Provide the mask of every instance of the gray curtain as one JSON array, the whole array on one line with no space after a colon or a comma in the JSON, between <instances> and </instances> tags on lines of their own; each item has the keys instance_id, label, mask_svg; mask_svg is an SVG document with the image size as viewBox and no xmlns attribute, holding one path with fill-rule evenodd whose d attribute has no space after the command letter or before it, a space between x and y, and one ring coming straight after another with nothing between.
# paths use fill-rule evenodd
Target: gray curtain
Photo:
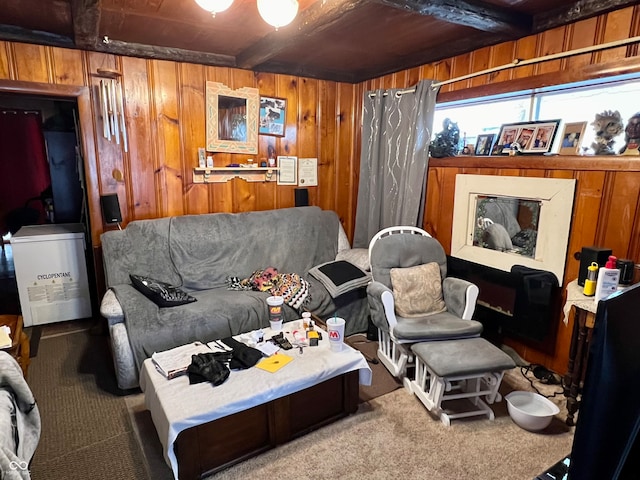
<instances>
[{"instance_id":1,"label":"gray curtain","mask_svg":"<svg viewBox=\"0 0 640 480\"><path fill-rule=\"evenodd\" d=\"M429 146L432 134L434 108L438 90L432 87L434 80L423 80L416 85L414 93L402 93L402 89L380 90L365 92L364 101L360 174L353 247L358 248L367 248L371 237L384 228L397 225L423 226Z\"/></svg>"}]
</instances>

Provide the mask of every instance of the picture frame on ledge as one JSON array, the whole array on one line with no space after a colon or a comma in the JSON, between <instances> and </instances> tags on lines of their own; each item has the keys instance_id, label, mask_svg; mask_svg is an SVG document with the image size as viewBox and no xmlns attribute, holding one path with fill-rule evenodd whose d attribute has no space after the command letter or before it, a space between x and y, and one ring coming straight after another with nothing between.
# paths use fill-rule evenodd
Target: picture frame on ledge
<instances>
[{"instance_id":1,"label":"picture frame on ledge","mask_svg":"<svg viewBox=\"0 0 640 480\"><path fill-rule=\"evenodd\" d=\"M580 149L584 136L587 123L585 120L581 122L577 122L565 123L560 142L560 145L558 153L561 155L577 155L580 153Z\"/></svg>"},{"instance_id":2,"label":"picture frame on ledge","mask_svg":"<svg viewBox=\"0 0 640 480\"><path fill-rule=\"evenodd\" d=\"M509 154L516 142L520 147L517 152L527 154L545 154L551 151L561 119L556 120L521 122L502 125L498 136L498 140L496 145L500 145L499 153L504 154ZM494 148L494 153L498 150Z\"/></svg>"},{"instance_id":3,"label":"picture frame on ledge","mask_svg":"<svg viewBox=\"0 0 640 480\"><path fill-rule=\"evenodd\" d=\"M492 152L492 148L494 140L496 136L495 134L482 134L478 135L475 148L475 156L489 156Z\"/></svg>"},{"instance_id":4,"label":"picture frame on ledge","mask_svg":"<svg viewBox=\"0 0 640 480\"><path fill-rule=\"evenodd\" d=\"M259 134L264 135L268 135L282 137L285 135L286 109L286 99L261 96L260 98L259 121Z\"/></svg>"}]
</instances>

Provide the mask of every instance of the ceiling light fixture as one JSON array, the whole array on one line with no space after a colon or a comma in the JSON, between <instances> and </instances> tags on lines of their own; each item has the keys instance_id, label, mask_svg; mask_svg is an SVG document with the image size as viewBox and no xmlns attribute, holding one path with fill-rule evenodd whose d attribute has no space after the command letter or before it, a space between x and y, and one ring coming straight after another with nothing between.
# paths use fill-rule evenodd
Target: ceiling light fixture
<instances>
[{"instance_id":1,"label":"ceiling light fixture","mask_svg":"<svg viewBox=\"0 0 640 480\"><path fill-rule=\"evenodd\" d=\"M291 23L296 16L299 8L298 0L257 0L258 11L263 19L277 30L282 27ZM214 16L218 13L228 9L234 0L194 0L198 5L205 10L210 12Z\"/></svg>"},{"instance_id":2,"label":"ceiling light fixture","mask_svg":"<svg viewBox=\"0 0 640 480\"><path fill-rule=\"evenodd\" d=\"M264 20L269 24L275 27L276 31L280 27L285 26L292 22L297 14L299 5L297 0L257 0L258 11Z\"/></svg>"},{"instance_id":3,"label":"ceiling light fixture","mask_svg":"<svg viewBox=\"0 0 640 480\"><path fill-rule=\"evenodd\" d=\"M214 18L217 12L218 13L223 11L229 8L233 2L233 0L195 0L198 5L205 10L211 13Z\"/></svg>"}]
</instances>

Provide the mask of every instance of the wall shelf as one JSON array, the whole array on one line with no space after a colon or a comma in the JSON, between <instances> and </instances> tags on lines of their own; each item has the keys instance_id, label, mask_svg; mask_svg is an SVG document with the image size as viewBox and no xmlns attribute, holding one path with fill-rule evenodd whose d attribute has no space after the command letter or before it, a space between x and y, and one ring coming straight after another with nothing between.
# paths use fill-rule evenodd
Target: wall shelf
<instances>
[{"instance_id":1,"label":"wall shelf","mask_svg":"<svg viewBox=\"0 0 640 480\"><path fill-rule=\"evenodd\" d=\"M193 169L193 183L223 183L235 178L240 178L248 182L271 182L276 181L278 168L276 167L207 167L203 168L197 167Z\"/></svg>"}]
</instances>

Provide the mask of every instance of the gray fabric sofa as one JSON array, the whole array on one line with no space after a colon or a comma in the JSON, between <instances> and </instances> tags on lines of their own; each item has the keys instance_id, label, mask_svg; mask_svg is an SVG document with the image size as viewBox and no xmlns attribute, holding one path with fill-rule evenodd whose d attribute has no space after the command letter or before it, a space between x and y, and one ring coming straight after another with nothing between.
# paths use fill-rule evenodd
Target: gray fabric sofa
<instances>
[{"instance_id":1,"label":"gray fabric sofa","mask_svg":"<svg viewBox=\"0 0 640 480\"><path fill-rule=\"evenodd\" d=\"M315 207L297 207L284 209L231 214L223 213L194 215L134 221L123 230L104 232L101 237L107 291L101 303L101 313L108 321L114 363L119 387L125 389L137 387L141 363L153 353L198 340L206 342L269 326L266 292L229 290L226 280L230 275L245 279L255 271L274 266L281 273L296 273L310 283L310 293L305 304L297 311L285 304L285 322L300 318L301 310L308 310L322 318L327 318L335 313L347 320L345 335L367 331L369 312L365 288L360 288L334 299L322 284L307 274L312 267L334 260L351 248L336 213ZM146 276L181 288L198 300L192 303L162 309L132 286L129 274Z\"/></svg>"}]
</instances>

